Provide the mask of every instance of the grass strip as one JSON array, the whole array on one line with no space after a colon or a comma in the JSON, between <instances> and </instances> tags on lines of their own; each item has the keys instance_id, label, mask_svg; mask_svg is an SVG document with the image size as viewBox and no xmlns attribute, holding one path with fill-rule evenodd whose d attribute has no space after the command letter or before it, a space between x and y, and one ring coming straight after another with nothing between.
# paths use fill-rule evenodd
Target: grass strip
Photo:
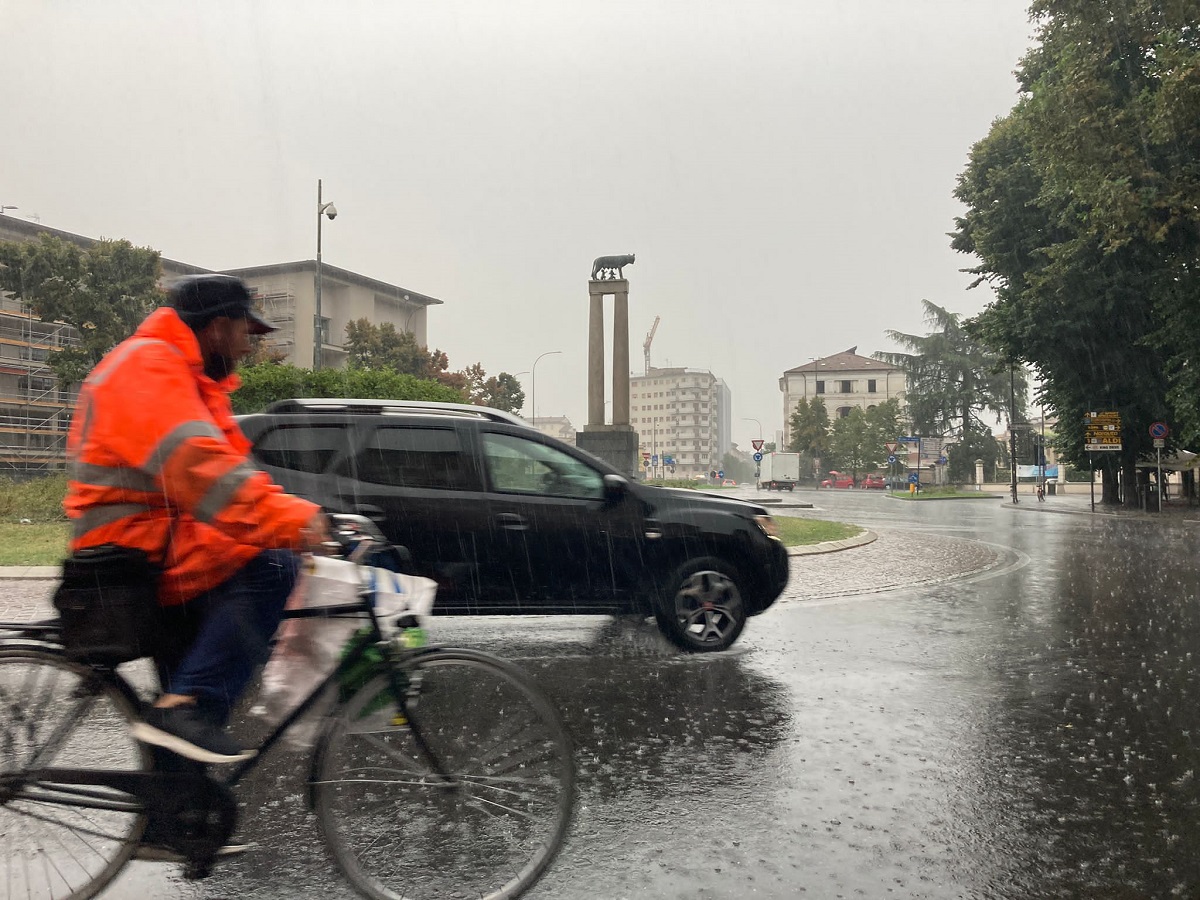
<instances>
[{"instance_id":1,"label":"grass strip","mask_svg":"<svg viewBox=\"0 0 1200 900\"><path fill-rule=\"evenodd\" d=\"M792 547L846 539L862 533L864 529L857 525L833 521L803 518L792 516L774 516L779 531L779 535L785 546Z\"/></svg>"}]
</instances>

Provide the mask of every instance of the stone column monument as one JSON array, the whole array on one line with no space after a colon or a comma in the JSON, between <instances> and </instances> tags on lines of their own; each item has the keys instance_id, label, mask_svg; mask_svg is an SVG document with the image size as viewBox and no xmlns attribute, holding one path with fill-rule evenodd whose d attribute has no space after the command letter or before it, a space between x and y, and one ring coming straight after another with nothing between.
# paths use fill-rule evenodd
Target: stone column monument
<instances>
[{"instance_id":1,"label":"stone column monument","mask_svg":"<svg viewBox=\"0 0 1200 900\"><path fill-rule=\"evenodd\" d=\"M623 267L634 263L634 254L623 256L602 257L595 259L589 284L588 387L588 422L583 431L576 434L577 446L604 460L630 478L636 477L638 438L630 422L630 385L628 303L629 283L623 276ZM604 357L604 319L603 300L606 295L614 296L612 403L612 423L605 422Z\"/></svg>"}]
</instances>

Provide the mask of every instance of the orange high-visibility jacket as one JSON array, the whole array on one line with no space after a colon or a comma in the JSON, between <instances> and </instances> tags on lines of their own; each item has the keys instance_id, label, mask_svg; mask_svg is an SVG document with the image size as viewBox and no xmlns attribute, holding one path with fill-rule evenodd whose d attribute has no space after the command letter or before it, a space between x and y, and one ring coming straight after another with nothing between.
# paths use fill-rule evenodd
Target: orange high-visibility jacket
<instances>
[{"instance_id":1,"label":"orange high-visibility jacket","mask_svg":"<svg viewBox=\"0 0 1200 900\"><path fill-rule=\"evenodd\" d=\"M71 550L111 543L144 550L165 569L159 591L162 605L178 605L225 581L264 549L299 547L301 530L319 510L316 505L285 493L248 459L250 444L234 421L229 395L240 383L235 374L218 382L204 375L198 339L172 308L161 308L150 315L132 336L108 353L83 382L68 441L69 487L64 506L73 526Z\"/></svg>"}]
</instances>

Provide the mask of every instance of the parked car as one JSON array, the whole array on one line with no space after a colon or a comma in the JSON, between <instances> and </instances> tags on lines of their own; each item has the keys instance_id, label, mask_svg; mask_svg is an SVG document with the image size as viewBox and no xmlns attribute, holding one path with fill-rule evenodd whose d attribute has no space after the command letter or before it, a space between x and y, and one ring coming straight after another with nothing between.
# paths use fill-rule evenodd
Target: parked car
<instances>
[{"instance_id":1,"label":"parked car","mask_svg":"<svg viewBox=\"0 0 1200 900\"><path fill-rule=\"evenodd\" d=\"M286 489L322 504L327 510L364 514L377 522L389 540L409 550L416 573L435 579L440 587L434 613L475 615L637 613L654 615L667 638L689 651L722 650L737 640L748 618L766 610L782 592L788 577L788 557L765 507L739 499L633 483L603 461L536 431L516 416L482 407L409 401L293 400L276 403L263 412L238 418L258 463Z\"/></svg>"},{"instance_id":2,"label":"parked car","mask_svg":"<svg viewBox=\"0 0 1200 900\"><path fill-rule=\"evenodd\" d=\"M828 478L822 481L820 487L825 488L849 489L855 486L853 475L831 471Z\"/></svg>"},{"instance_id":3,"label":"parked car","mask_svg":"<svg viewBox=\"0 0 1200 900\"><path fill-rule=\"evenodd\" d=\"M876 474L866 474L858 485L859 489L876 489L881 490L885 489L885 482L883 476Z\"/></svg>"}]
</instances>

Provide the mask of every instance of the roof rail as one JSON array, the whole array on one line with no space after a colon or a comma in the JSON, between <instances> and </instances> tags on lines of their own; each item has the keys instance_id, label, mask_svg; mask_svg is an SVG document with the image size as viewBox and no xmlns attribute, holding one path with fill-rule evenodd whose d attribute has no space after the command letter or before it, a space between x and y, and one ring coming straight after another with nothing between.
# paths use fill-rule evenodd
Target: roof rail
<instances>
[{"instance_id":1,"label":"roof rail","mask_svg":"<svg viewBox=\"0 0 1200 900\"><path fill-rule=\"evenodd\" d=\"M531 428L527 421L514 414L492 408L468 404L426 401L380 399L315 398L299 398L276 401L263 411L271 414L329 413L388 414L406 413L436 415L452 415L479 418Z\"/></svg>"}]
</instances>

